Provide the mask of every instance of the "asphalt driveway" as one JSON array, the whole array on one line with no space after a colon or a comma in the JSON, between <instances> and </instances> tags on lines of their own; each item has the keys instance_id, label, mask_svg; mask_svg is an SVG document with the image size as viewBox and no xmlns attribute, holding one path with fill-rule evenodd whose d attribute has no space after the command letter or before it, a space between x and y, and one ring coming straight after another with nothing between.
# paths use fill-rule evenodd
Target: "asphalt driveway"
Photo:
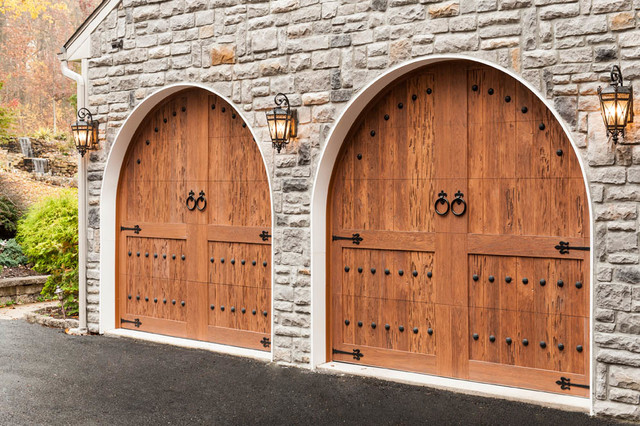
<instances>
[{"instance_id":1,"label":"asphalt driveway","mask_svg":"<svg viewBox=\"0 0 640 426\"><path fill-rule=\"evenodd\" d=\"M612 420L591 418L584 414L560 411L527 404L469 396L442 391L357 377L328 375L202 351L103 336L68 336L61 331L27 323L21 320L0 320L0 425L40 424L136 424L258 424L263 425L278 424L354 424L363 425L386 424L512 424L597 425L612 424Z\"/></svg>"}]
</instances>

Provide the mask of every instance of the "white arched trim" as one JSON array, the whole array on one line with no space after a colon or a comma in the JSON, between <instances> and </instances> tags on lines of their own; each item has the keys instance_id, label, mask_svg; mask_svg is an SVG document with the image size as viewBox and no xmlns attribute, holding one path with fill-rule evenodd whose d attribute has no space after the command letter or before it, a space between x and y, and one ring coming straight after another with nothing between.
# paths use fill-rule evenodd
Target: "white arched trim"
<instances>
[{"instance_id":1,"label":"white arched trim","mask_svg":"<svg viewBox=\"0 0 640 426\"><path fill-rule=\"evenodd\" d=\"M590 246L594 247L593 217L590 190L583 162L569 128L551 103L534 87L515 72L499 66L486 60L464 55L449 54L451 55L434 55L415 59L398 65L390 69L363 88L359 92L343 109L331 131L323 148L315 176L311 202L311 281L312 293L311 316L312 337L311 354L311 367L315 368L326 363L327 341L326 331L327 315L327 277L326 273L327 257L327 211L330 181L336 160L342 144L355 121L363 110L375 96L399 78L416 69L442 61L463 60L475 62L489 66L507 74L525 86L543 102L561 125L575 152L581 168L589 202ZM549 394L499 386L478 384L478 392L498 396L514 395L519 392L523 395L520 399L547 403ZM472 383L453 379L421 380L416 381L415 377L428 376L397 372L397 380L425 383L457 389L474 387ZM591 397L588 402L592 412L594 386L593 313L593 284L590 285L590 307L590 356ZM584 400L560 395L556 395L552 398L557 401L563 398L567 406L579 406L585 408ZM590 251L590 283L594 283L594 250ZM390 370L384 376L393 380L394 373ZM373 371L382 369L360 368L360 371ZM534 395L541 395L538 399Z\"/></svg>"},{"instance_id":2,"label":"white arched trim","mask_svg":"<svg viewBox=\"0 0 640 426\"><path fill-rule=\"evenodd\" d=\"M116 213L118 182L127 150L134 135L139 126L150 111L168 97L182 90L193 88L199 88L207 91L225 100L247 124L248 122L242 111L235 107L231 100L204 85L195 83L177 83L162 88L151 94L135 107L119 130L107 159L104 172L100 198L100 286L99 301L100 305L99 322L99 333L111 332L119 328L116 316L116 274L115 270L116 260ZM272 360L273 348L271 353L202 342L193 342L193 347L209 349L234 354ZM261 153L268 180L270 194L272 230L275 224L274 220L271 176L268 171L265 153L261 144L256 143ZM189 346L189 340L155 335L151 335L155 341ZM143 339L150 334L127 330L120 335L135 336ZM255 141L260 141L259 136L249 124L248 126ZM273 314L271 328L273 334ZM273 296L270 304L273 309ZM273 249L271 265L273 265Z\"/></svg>"}]
</instances>

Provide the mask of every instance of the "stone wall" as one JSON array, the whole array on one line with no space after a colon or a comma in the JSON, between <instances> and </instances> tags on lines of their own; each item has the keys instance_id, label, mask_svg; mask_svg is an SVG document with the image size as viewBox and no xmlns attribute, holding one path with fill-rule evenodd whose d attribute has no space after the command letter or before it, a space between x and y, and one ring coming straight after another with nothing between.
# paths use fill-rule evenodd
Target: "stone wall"
<instances>
[{"instance_id":1,"label":"stone wall","mask_svg":"<svg viewBox=\"0 0 640 426\"><path fill-rule=\"evenodd\" d=\"M269 139L263 111L272 107L274 93L285 92L299 113L300 125L298 140L278 156L265 144L274 191L276 227L273 231L274 267L274 352L276 361L308 366L310 354L310 195L315 169L327 135L345 104L366 84L404 60L436 54L459 53L487 60L516 72L549 98L570 129L590 179L595 238L594 291L595 413L640 418L640 277L638 242L638 202L640 198L640 147L632 144L640 140L640 125L632 125L624 142L615 147L605 137L596 91L598 85L606 84L611 65L619 62L626 78L632 80L636 94L640 94L640 0L457 0L444 2L429 0L322 1L318 0L123 0L91 36L93 58L89 62L89 109L97 112L105 138L102 151L92 154L89 175L89 319L92 331L97 329L99 280L99 195L104 162L117 131L134 106L155 90L175 82L200 82L232 100L244 112L264 145ZM123 39L123 49L112 48L112 41Z\"/></svg>"}]
</instances>

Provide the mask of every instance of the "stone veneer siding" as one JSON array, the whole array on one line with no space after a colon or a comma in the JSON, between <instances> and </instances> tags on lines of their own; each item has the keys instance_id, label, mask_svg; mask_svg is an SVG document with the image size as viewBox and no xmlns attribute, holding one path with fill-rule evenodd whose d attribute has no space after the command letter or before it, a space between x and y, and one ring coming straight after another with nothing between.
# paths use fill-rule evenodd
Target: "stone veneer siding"
<instances>
[{"instance_id":1,"label":"stone veneer siding","mask_svg":"<svg viewBox=\"0 0 640 426\"><path fill-rule=\"evenodd\" d=\"M310 201L312 181L327 134L347 102L367 83L402 61L433 54L460 53L487 60L516 72L551 100L569 128L586 166L591 188L595 238L594 291L594 407L597 414L640 418L640 276L638 242L638 202L640 198L640 146L631 145L640 140L640 125L631 125L624 142L615 147L606 139L595 88L607 84L611 64L618 63L640 97L640 0L457 0L444 2L429 0L322 1L318 0L123 0L91 35L92 55L89 65L89 108L96 112L106 136L102 151L91 154L89 168L89 228L88 299L90 329L97 332L99 279L99 196L104 163L117 131L134 106L156 90L174 82L199 82L230 98L257 132L267 156L268 172L272 177L275 224L273 231L274 269L274 355L277 362L310 366ZM273 155L266 126L264 111L272 107L274 93L285 92L300 115L299 138L281 154ZM123 49L113 49L110 42L123 38ZM635 112L640 115L640 100Z\"/></svg>"}]
</instances>

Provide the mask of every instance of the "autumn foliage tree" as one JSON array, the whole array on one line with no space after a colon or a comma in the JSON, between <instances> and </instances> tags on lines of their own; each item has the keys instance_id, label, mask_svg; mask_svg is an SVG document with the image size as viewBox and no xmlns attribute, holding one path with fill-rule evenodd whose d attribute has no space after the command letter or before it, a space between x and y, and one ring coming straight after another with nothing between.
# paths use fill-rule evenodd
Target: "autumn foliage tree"
<instances>
[{"instance_id":1,"label":"autumn foliage tree","mask_svg":"<svg viewBox=\"0 0 640 426\"><path fill-rule=\"evenodd\" d=\"M61 74L57 54L67 39L98 4L100 0L0 0L0 79L5 84L0 94L0 106L11 109L13 120L13 133L20 135L30 134L41 128L53 128L62 125L64 130L73 118L74 113L70 98L75 92L75 84Z\"/></svg>"}]
</instances>

